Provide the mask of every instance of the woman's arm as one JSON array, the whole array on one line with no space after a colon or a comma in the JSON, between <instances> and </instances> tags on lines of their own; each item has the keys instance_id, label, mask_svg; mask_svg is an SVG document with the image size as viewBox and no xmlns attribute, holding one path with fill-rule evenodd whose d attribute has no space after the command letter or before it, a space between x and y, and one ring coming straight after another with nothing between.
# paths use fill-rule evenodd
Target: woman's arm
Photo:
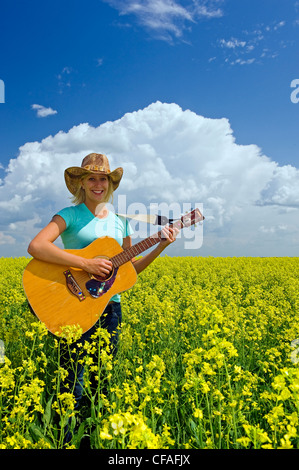
<instances>
[{"instance_id":1,"label":"woman's arm","mask_svg":"<svg viewBox=\"0 0 299 470\"><path fill-rule=\"evenodd\" d=\"M175 229L171 227L164 227L162 230L164 237L156 247L150 252L141 258L135 260L133 257L132 261L137 274L141 272L153 262L164 250L167 246L175 241L176 235L178 233L178 229ZM131 237L125 237L122 248L125 249L130 248L132 245Z\"/></svg>"},{"instance_id":2,"label":"woman's arm","mask_svg":"<svg viewBox=\"0 0 299 470\"><path fill-rule=\"evenodd\" d=\"M66 226L64 219L56 214L49 224L41 230L31 242L28 247L28 253L35 258L47 262L70 266L83 269L88 272L100 275L108 275L112 268L112 263L108 260L99 258L89 259L70 253L58 247L53 243L61 234L65 230Z\"/></svg>"}]
</instances>

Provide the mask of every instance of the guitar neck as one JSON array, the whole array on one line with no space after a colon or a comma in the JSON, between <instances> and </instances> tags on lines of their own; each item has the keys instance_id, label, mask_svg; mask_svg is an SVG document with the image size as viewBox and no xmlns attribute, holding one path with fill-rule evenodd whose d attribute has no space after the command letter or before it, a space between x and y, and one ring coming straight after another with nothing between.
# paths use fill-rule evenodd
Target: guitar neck
<instances>
[{"instance_id":1,"label":"guitar neck","mask_svg":"<svg viewBox=\"0 0 299 470\"><path fill-rule=\"evenodd\" d=\"M136 256L150 248L156 244L159 243L162 238L162 231L160 231L153 235L152 235L138 243L125 250L118 254L112 257L110 260L115 268L119 267L129 261ZM183 225L181 219L170 226L180 229Z\"/></svg>"}]
</instances>

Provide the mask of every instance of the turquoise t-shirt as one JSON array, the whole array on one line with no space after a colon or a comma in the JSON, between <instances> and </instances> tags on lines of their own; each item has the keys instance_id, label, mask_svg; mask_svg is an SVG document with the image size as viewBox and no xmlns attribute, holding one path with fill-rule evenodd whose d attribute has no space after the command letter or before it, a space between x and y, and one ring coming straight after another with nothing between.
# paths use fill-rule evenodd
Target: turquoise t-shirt
<instances>
[{"instance_id":1,"label":"turquoise t-shirt","mask_svg":"<svg viewBox=\"0 0 299 470\"><path fill-rule=\"evenodd\" d=\"M132 235L133 231L127 219L116 215L110 211L108 213L108 217L101 219L97 218L87 207L84 203L81 204L67 207L56 213L63 218L66 224L66 230L60 235L65 249L81 249L87 246L101 236L109 236L113 238L122 246L124 237ZM118 302L120 301L120 295L118 294L111 298L111 300Z\"/></svg>"}]
</instances>

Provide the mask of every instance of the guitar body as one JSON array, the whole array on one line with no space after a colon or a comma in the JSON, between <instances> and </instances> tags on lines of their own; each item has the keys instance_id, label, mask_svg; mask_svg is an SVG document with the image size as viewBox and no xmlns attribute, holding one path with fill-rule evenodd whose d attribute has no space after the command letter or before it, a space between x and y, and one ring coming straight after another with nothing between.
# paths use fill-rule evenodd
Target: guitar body
<instances>
[{"instance_id":1,"label":"guitar body","mask_svg":"<svg viewBox=\"0 0 299 470\"><path fill-rule=\"evenodd\" d=\"M102 283L95 279L87 285L94 284L100 287L97 293L97 297L92 296L86 285L92 276L84 270L42 261L33 258L25 268L23 275L23 287L29 303L33 311L40 321L44 323L50 332L56 335L61 333L61 328L67 325L79 325L84 332L88 331L97 321L112 297L132 287L137 279L137 274L131 260L114 269L109 278ZM65 251L87 258L103 257L109 259L123 251L122 247L113 238L106 236L98 239L83 249Z\"/></svg>"}]
</instances>

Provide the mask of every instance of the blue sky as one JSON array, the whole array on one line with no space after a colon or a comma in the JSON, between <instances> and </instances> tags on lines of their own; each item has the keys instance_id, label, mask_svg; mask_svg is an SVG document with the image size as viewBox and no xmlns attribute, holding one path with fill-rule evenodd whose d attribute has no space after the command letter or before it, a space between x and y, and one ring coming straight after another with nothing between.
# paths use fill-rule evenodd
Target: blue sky
<instances>
[{"instance_id":1,"label":"blue sky","mask_svg":"<svg viewBox=\"0 0 299 470\"><path fill-rule=\"evenodd\" d=\"M231 171L229 179L224 183L225 172L222 163L213 160L213 170L224 184L232 186L242 180L244 200L231 206L230 194L219 191L211 182L207 192L196 193L196 202L202 202L208 211L207 242L201 253L214 256L249 255L299 255L297 246L299 142L298 124L299 104L291 101L291 81L299 79L298 60L299 3L295 0L172 0L119 0L25 1L3 0L1 4L0 25L1 52L0 77L5 83L5 103L0 104L1 211L5 220L0 227L0 254L16 256L25 254L26 244L47 218L40 207L54 211L69 203L65 194L56 200L49 190L36 195L30 185L18 194L18 186L32 179L44 178L40 187L44 187L45 176L32 170L39 157L33 143L39 143L40 158L58 172L58 154L61 168L80 163L89 147L80 144L81 124L86 123L88 131L100 136L95 151L104 151L118 166L124 159L129 169L135 164L140 170L144 164L141 153L132 160L104 133L108 123L129 136L128 129L134 120L134 129L144 129L154 114L155 121L170 126L163 135L135 132L128 149L151 145L153 158L162 159L168 169L175 157L180 164L186 158L203 168L207 164L209 140L204 148L189 145L199 121L210 127L211 145L219 138L219 155L229 159L230 145L240 161L230 161L229 168L240 168L240 175ZM250 173L251 163L261 164L263 158L268 158L267 175L260 184L249 209L259 206L259 225L252 230L261 234L259 246L253 234L252 249L243 241L249 230L242 218L244 234L231 228L252 189L254 179L243 181L244 172ZM186 128L177 144L180 154L173 149L167 153L166 142L171 141L174 130L170 125L172 114L183 121ZM147 196L141 193L130 193L146 204L151 200L167 200L166 195L156 190ZM216 199L222 203L228 219L222 219L216 209ZM206 134L202 124L197 134L200 142ZM199 152L207 156L201 161L191 152ZM67 138L62 150L59 141L62 134ZM243 147L248 151L244 157L238 156ZM179 176L174 170L169 184ZM233 139L229 144L225 138L230 132ZM52 158L47 154L50 137ZM211 176L211 163L204 171ZM264 167L256 167L259 177ZM14 202L17 195L23 207ZM249 154L256 145L254 157ZM24 226L31 216L32 223Z\"/></svg>"}]
</instances>

